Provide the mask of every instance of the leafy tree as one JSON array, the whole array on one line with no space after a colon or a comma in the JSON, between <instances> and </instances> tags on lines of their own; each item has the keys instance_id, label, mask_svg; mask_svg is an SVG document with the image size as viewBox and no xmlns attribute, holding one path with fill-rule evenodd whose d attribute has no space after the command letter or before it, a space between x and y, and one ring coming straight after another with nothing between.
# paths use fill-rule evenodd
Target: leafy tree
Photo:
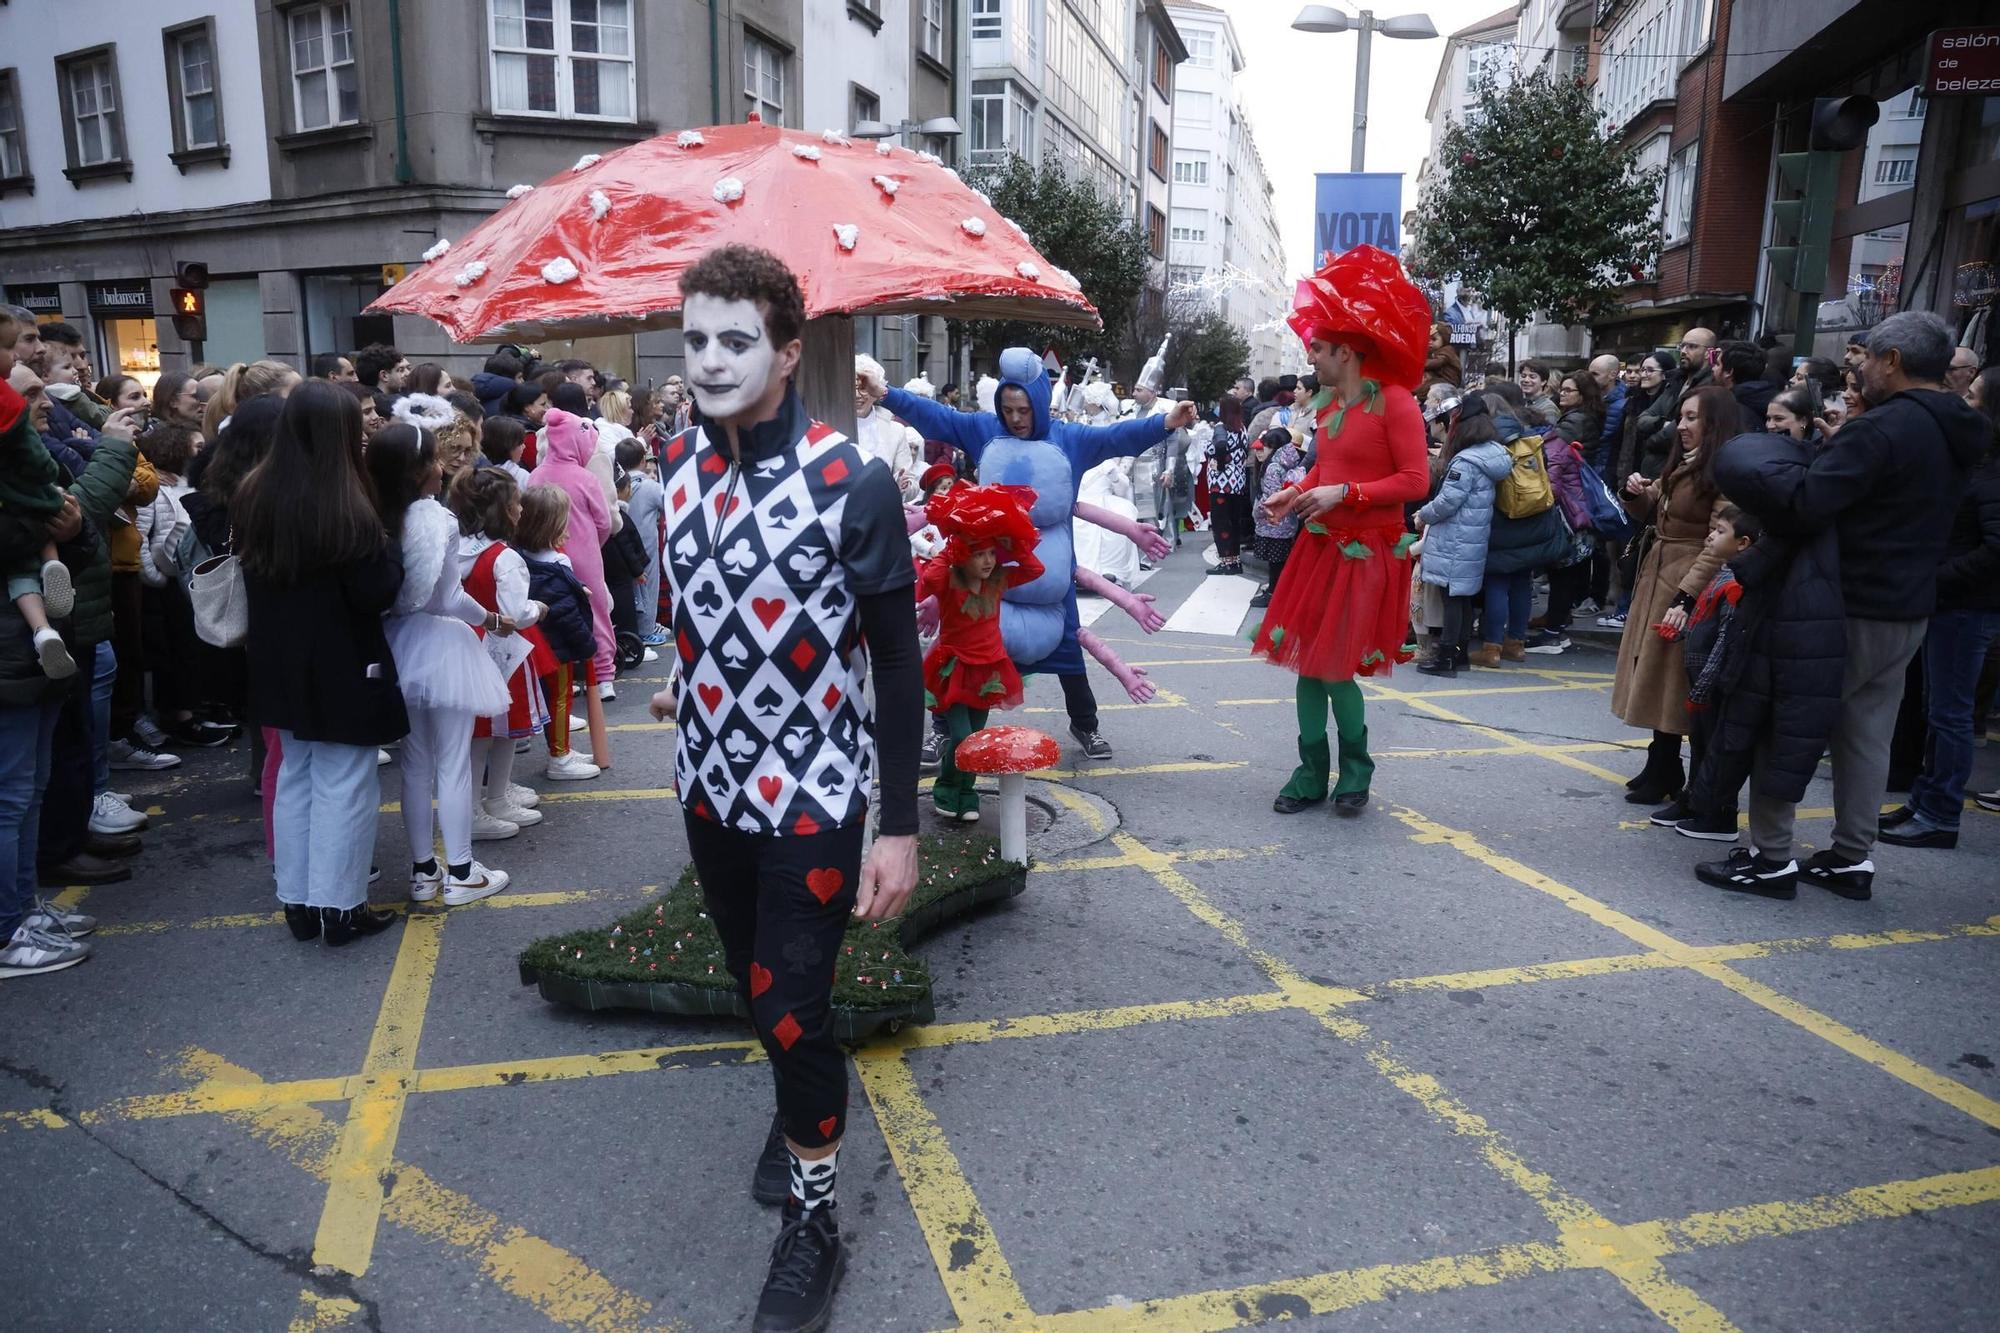
<instances>
[{"instance_id":1,"label":"leafy tree","mask_svg":"<svg viewBox=\"0 0 2000 1333\"><path fill-rule=\"evenodd\" d=\"M1171 338L1167 359L1167 387L1185 386L1191 399L1199 403L1210 403L1220 398L1247 366L1251 349L1246 336L1214 309L1176 318L1168 327Z\"/></svg>"},{"instance_id":2,"label":"leafy tree","mask_svg":"<svg viewBox=\"0 0 2000 1333\"><path fill-rule=\"evenodd\" d=\"M1451 125L1440 142L1438 172L1422 193L1412 234L1413 270L1420 281L1451 276L1481 292L1489 308L1515 325L1544 312L1562 323L1582 323L1620 306L1620 286L1651 264L1659 245L1657 213L1661 172L1636 168L1634 153L1606 135L1590 92L1581 80L1553 79L1544 74L1499 87L1488 77L1475 86L1476 105L1464 121Z\"/></svg>"},{"instance_id":3,"label":"leafy tree","mask_svg":"<svg viewBox=\"0 0 2000 1333\"><path fill-rule=\"evenodd\" d=\"M999 214L1014 220L1044 257L1073 274L1103 319L1105 332L1016 321L967 321L965 327L975 344L992 347L1061 345L1070 360L1093 354L1106 364L1139 311L1141 291L1147 281L1150 249L1145 232L1087 183L1068 177L1051 154L1038 166L1015 154L998 162L960 169L970 186L987 193Z\"/></svg>"}]
</instances>

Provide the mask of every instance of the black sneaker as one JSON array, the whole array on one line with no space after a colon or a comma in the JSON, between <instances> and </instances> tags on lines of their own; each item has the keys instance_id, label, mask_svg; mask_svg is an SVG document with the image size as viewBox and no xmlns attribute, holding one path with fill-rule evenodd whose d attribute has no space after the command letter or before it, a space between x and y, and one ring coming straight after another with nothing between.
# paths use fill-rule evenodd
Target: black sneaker
<instances>
[{"instance_id":1,"label":"black sneaker","mask_svg":"<svg viewBox=\"0 0 2000 1333\"><path fill-rule=\"evenodd\" d=\"M1850 900L1860 901L1872 898L1873 860L1853 861L1833 849L1826 849L1815 853L1802 867L1802 873L1809 882Z\"/></svg>"},{"instance_id":2,"label":"black sneaker","mask_svg":"<svg viewBox=\"0 0 2000 1333\"><path fill-rule=\"evenodd\" d=\"M774 1206L784 1203L790 1197L790 1171L789 1156L783 1132L781 1118L774 1116L767 1140L758 1158L753 1176L752 1195L756 1203Z\"/></svg>"},{"instance_id":3,"label":"black sneaker","mask_svg":"<svg viewBox=\"0 0 2000 1333\"><path fill-rule=\"evenodd\" d=\"M1725 861L1698 864L1696 876L1703 882L1722 889L1779 899L1795 899L1799 867L1796 861L1774 862L1739 846Z\"/></svg>"},{"instance_id":4,"label":"black sneaker","mask_svg":"<svg viewBox=\"0 0 2000 1333\"><path fill-rule=\"evenodd\" d=\"M754 1333L816 1333L828 1326L833 1300L843 1271L845 1255L834 1217L834 1203L830 1200L809 1212L795 1212L787 1206L784 1224L772 1250L770 1266L752 1325Z\"/></svg>"},{"instance_id":5,"label":"black sneaker","mask_svg":"<svg viewBox=\"0 0 2000 1333\"><path fill-rule=\"evenodd\" d=\"M1649 822L1656 826L1672 828L1693 814L1684 794L1649 816Z\"/></svg>"},{"instance_id":6,"label":"black sneaker","mask_svg":"<svg viewBox=\"0 0 2000 1333\"><path fill-rule=\"evenodd\" d=\"M1270 585L1264 585L1257 590L1248 605L1253 609L1267 608L1270 604L1272 597L1272 589Z\"/></svg>"},{"instance_id":7,"label":"black sneaker","mask_svg":"<svg viewBox=\"0 0 2000 1333\"><path fill-rule=\"evenodd\" d=\"M1094 760L1108 760L1113 756L1113 750L1109 743L1096 731L1085 731L1072 723L1070 733L1079 743L1086 758Z\"/></svg>"},{"instance_id":8,"label":"black sneaker","mask_svg":"<svg viewBox=\"0 0 2000 1333\"><path fill-rule=\"evenodd\" d=\"M938 735L935 731L927 729L924 734L921 751L920 764L920 772L935 772L941 765L941 755Z\"/></svg>"},{"instance_id":9,"label":"black sneaker","mask_svg":"<svg viewBox=\"0 0 2000 1333\"><path fill-rule=\"evenodd\" d=\"M1692 815L1679 821L1673 825L1676 832L1692 839L1723 842L1732 841L1737 837L1739 820L1735 811L1702 815Z\"/></svg>"}]
</instances>

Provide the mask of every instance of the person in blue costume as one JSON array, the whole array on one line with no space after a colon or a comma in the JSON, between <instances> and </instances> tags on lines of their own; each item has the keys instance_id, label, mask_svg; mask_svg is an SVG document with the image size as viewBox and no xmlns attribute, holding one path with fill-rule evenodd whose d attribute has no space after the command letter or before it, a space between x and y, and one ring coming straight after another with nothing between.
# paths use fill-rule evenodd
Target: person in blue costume
<instances>
[{"instance_id":1,"label":"person in blue costume","mask_svg":"<svg viewBox=\"0 0 2000 1333\"><path fill-rule=\"evenodd\" d=\"M1068 516L1081 475L1110 458L1134 456L1161 442L1170 431L1194 423L1195 405L1183 401L1166 413L1100 427L1051 420L1049 380L1040 357L1027 348L1009 348L1000 355L996 412L964 413L912 393L876 384L882 406L928 439L948 442L968 454L983 484L1026 484L1060 507L1062 533L1053 542L1067 546ZM1040 551L1046 571L1042 578L1009 590L1002 604L1002 633L1021 673L1045 672L1059 677L1073 735L1090 759L1110 759L1112 748L1099 733L1096 701L1086 676L1074 582L1074 556L1051 547L1053 528L1035 516L1045 533Z\"/></svg>"}]
</instances>

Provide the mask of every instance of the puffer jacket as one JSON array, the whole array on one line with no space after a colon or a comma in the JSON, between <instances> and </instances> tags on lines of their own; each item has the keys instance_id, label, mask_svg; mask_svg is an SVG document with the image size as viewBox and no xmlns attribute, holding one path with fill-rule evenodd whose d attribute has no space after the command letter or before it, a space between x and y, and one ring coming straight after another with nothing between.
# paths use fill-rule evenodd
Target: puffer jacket
<instances>
[{"instance_id":1,"label":"puffer jacket","mask_svg":"<svg viewBox=\"0 0 2000 1333\"><path fill-rule=\"evenodd\" d=\"M1417 520L1426 526L1419 574L1424 582L1443 588L1449 596L1468 596L1478 591L1484 582L1489 537L1495 517L1494 501L1498 483L1511 471L1511 460L1504 446L1490 441L1467 446L1454 456L1436 495L1416 513Z\"/></svg>"},{"instance_id":2,"label":"puffer jacket","mask_svg":"<svg viewBox=\"0 0 2000 1333\"><path fill-rule=\"evenodd\" d=\"M1649 479L1657 479L1663 473L1672 448L1682 386L1678 377L1670 376L1663 380L1660 390L1635 415L1628 406L1626 435L1613 476L1606 479L1615 489L1622 490L1624 478L1636 471Z\"/></svg>"},{"instance_id":3,"label":"puffer jacket","mask_svg":"<svg viewBox=\"0 0 2000 1333\"><path fill-rule=\"evenodd\" d=\"M58 441L45 441L51 453L76 479L66 487L76 498L85 517L99 534L107 534L124 521L121 512L140 459L133 441L103 435L87 464L81 462L76 453ZM74 645L94 645L112 638L112 566L106 543L100 541L79 568L71 568L75 605L66 639Z\"/></svg>"},{"instance_id":4,"label":"puffer jacket","mask_svg":"<svg viewBox=\"0 0 2000 1333\"><path fill-rule=\"evenodd\" d=\"M1559 505L1553 505L1540 513L1526 518L1511 518L1495 510L1487 546L1486 569L1489 573L1508 574L1565 562L1569 557L1572 542ZM1502 415L1494 417L1494 424L1503 444L1509 443L1528 433L1514 417ZM1544 445L1545 462L1549 451Z\"/></svg>"},{"instance_id":5,"label":"puffer jacket","mask_svg":"<svg viewBox=\"0 0 2000 1333\"><path fill-rule=\"evenodd\" d=\"M489 416L503 415L506 405L506 397L519 381L482 370L471 378L471 390L480 402L483 410Z\"/></svg>"},{"instance_id":6,"label":"puffer jacket","mask_svg":"<svg viewBox=\"0 0 2000 1333\"><path fill-rule=\"evenodd\" d=\"M1743 590L1737 614L1746 617L1744 650L1716 700L1718 734L1690 795L1698 809L1728 808L1753 770L1759 791L1786 803L1803 799L1840 711L1846 641L1839 540L1829 527L1810 537L1795 540L1767 532L1728 565ZM1811 447L1783 436L1740 436L1728 444L1733 474L1745 477L1790 469L1810 458ZM1701 670L1691 642L1687 671L1691 678Z\"/></svg>"}]
</instances>

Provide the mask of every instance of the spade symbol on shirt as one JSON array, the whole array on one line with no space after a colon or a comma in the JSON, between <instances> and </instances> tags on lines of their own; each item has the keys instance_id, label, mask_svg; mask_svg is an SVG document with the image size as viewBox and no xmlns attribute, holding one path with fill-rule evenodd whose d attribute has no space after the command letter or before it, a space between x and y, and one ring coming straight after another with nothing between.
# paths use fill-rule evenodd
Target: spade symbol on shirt
<instances>
[{"instance_id":1,"label":"spade symbol on shirt","mask_svg":"<svg viewBox=\"0 0 2000 1333\"><path fill-rule=\"evenodd\" d=\"M719 592L713 584L705 582L696 586L690 595L690 603L705 614L714 614L721 609L723 602Z\"/></svg>"},{"instance_id":2,"label":"spade symbol on shirt","mask_svg":"<svg viewBox=\"0 0 2000 1333\"><path fill-rule=\"evenodd\" d=\"M827 588L823 594L822 603L824 613L828 615L834 615L843 611L847 604L846 594L838 586Z\"/></svg>"},{"instance_id":3,"label":"spade symbol on shirt","mask_svg":"<svg viewBox=\"0 0 2000 1333\"><path fill-rule=\"evenodd\" d=\"M783 697L771 685L766 685L752 701L752 706L761 714L767 716L775 716L784 703Z\"/></svg>"},{"instance_id":4,"label":"spade symbol on shirt","mask_svg":"<svg viewBox=\"0 0 2000 1333\"><path fill-rule=\"evenodd\" d=\"M733 668L740 668L747 659L749 650L745 644L736 636L732 634L720 647L719 652L729 666Z\"/></svg>"},{"instance_id":5,"label":"spade symbol on shirt","mask_svg":"<svg viewBox=\"0 0 2000 1333\"><path fill-rule=\"evenodd\" d=\"M789 497L785 497L772 506L768 512L773 527L781 529L786 527L798 517L799 511L794 500Z\"/></svg>"},{"instance_id":6,"label":"spade symbol on shirt","mask_svg":"<svg viewBox=\"0 0 2000 1333\"><path fill-rule=\"evenodd\" d=\"M822 791L831 793L837 789L841 781L841 774L836 766L830 764L817 776L817 784Z\"/></svg>"},{"instance_id":7,"label":"spade symbol on shirt","mask_svg":"<svg viewBox=\"0 0 2000 1333\"><path fill-rule=\"evenodd\" d=\"M698 548L696 540L692 532L684 532L676 542L673 548L677 563L685 565L693 562L697 554Z\"/></svg>"}]
</instances>

